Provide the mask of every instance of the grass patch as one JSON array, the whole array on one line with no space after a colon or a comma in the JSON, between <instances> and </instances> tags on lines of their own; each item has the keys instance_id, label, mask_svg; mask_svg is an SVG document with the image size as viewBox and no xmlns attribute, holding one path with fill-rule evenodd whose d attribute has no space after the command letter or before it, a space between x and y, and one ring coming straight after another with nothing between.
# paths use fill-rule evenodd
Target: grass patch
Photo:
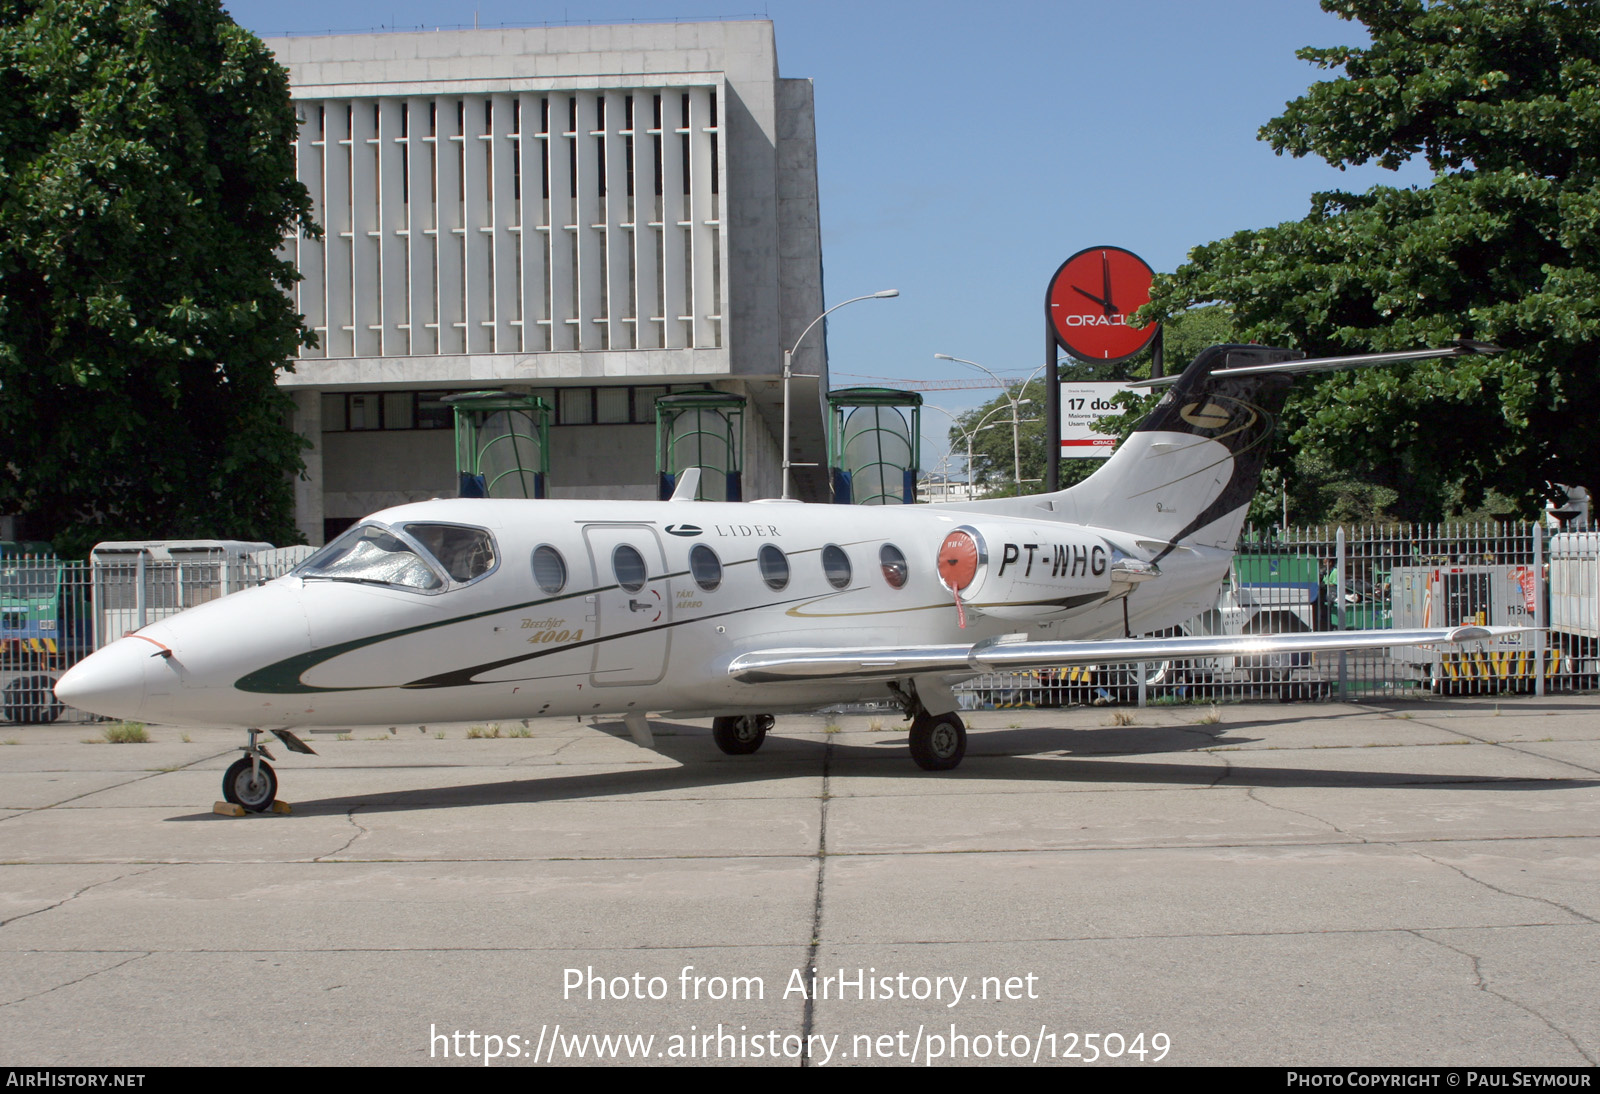
<instances>
[{"instance_id":1,"label":"grass patch","mask_svg":"<svg viewBox=\"0 0 1600 1094\"><path fill-rule=\"evenodd\" d=\"M868 732L881 732L884 727L882 718L875 717L869 720L868 727Z\"/></svg>"},{"instance_id":2,"label":"grass patch","mask_svg":"<svg viewBox=\"0 0 1600 1094\"><path fill-rule=\"evenodd\" d=\"M501 727L499 723L485 726L481 725L474 725L469 728L466 735L467 739L493 739L501 737Z\"/></svg>"},{"instance_id":3,"label":"grass patch","mask_svg":"<svg viewBox=\"0 0 1600 1094\"><path fill-rule=\"evenodd\" d=\"M1206 725L1212 725L1219 724L1222 719L1220 709L1217 705L1213 704L1208 712L1202 715L1198 720L1197 724Z\"/></svg>"},{"instance_id":4,"label":"grass patch","mask_svg":"<svg viewBox=\"0 0 1600 1094\"><path fill-rule=\"evenodd\" d=\"M22 742L18 739L12 738L11 739L7 739L2 743L5 745L18 745Z\"/></svg>"},{"instance_id":5,"label":"grass patch","mask_svg":"<svg viewBox=\"0 0 1600 1094\"><path fill-rule=\"evenodd\" d=\"M519 726L510 730L506 735L513 738L531 738L532 734L531 729L525 726Z\"/></svg>"},{"instance_id":6,"label":"grass patch","mask_svg":"<svg viewBox=\"0 0 1600 1094\"><path fill-rule=\"evenodd\" d=\"M187 733L181 734L181 743L189 744L193 743L191 735Z\"/></svg>"},{"instance_id":7,"label":"grass patch","mask_svg":"<svg viewBox=\"0 0 1600 1094\"><path fill-rule=\"evenodd\" d=\"M151 739L146 731L145 724L134 722L119 722L106 727L103 732L105 741L114 744L139 743L150 743Z\"/></svg>"},{"instance_id":8,"label":"grass patch","mask_svg":"<svg viewBox=\"0 0 1600 1094\"><path fill-rule=\"evenodd\" d=\"M824 734L837 734L842 732L842 726L836 723L830 722L824 726Z\"/></svg>"},{"instance_id":9,"label":"grass patch","mask_svg":"<svg viewBox=\"0 0 1600 1094\"><path fill-rule=\"evenodd\" d=\"M436 731L434 735L435 739L441 740L446 738L446 733L443 731Z\"/></svg>"},{"instance_id":10,"label":"grass patch","mask_svg":"<svg viewBox=\"0 0 1600 1094\"><path fill-rule=\"evenodd\" d=\"M1124 727L1133 725L1135 718L1133 714L1127 711L1121 710L1116 710L1111 712L1111 725L1120 727Z\"/></svg>"},{"instance_id":11,"label":"grass patch","mask_svg":"<svg viewBox=\"0 0 1600 1094\"><path fill-rule=\"evenodd\" d=\"M337 734L335 739L338 741L349 741L353 740L353 735L347 732L343 733Z\"/></svg>"}]
</instances>

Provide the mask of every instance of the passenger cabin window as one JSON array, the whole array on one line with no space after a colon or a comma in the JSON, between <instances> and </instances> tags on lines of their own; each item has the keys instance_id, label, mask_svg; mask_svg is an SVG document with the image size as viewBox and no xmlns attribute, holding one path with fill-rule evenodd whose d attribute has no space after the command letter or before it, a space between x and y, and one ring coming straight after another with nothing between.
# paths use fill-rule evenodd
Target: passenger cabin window
<instances>
[{"instance_id":1,"label":"passenger cabin window","mask_svg":"<svg viewBox=\"0 0 1600 1094\"><path fill-rule=\"evenodd\" d=\"M564 560L559 551L548 545L542 545L534 551L532 558L532 566L535 579L541 590L550 595L558 594L564 588L567 578L567 571Z\"/></svg>"},{"instance_id":2,"label":"passenger cabin window","mask_svg":"<svg viewBox=\"0 0 1600 1094\"><path fill-rule=\"evenodd\" d=\"M351 529L309 559L294 571L295 575L307 580L331 580L393 586L424 591L434 591L444 587L445 581L429 562L404 540L382 525L364 524Z\"/></svg>"},{"instance_id":3,"label":"passenger cabin window","mask_svg":"<svg viewBox=\"0 0 1600 1094\"><path fill-rule=\"evenodd\" d=\"M612 558L613 571L619 586L628 593L636 593L643 588L647 580L647 569L645 561L636 549L629 545L623 544L615 548Z\"/></svg>"},{"instance_id":4,"label":"passenger cabin window","mask_svg":"<svg viewBox=\"0 0 1600 1094\"><path fill-rule=\"evenodd\" d=\"M708 592L716 590L720 584L722 576L722 566L715 552L705 544L697 544L691 550L689 556L690 571L697 585L703 590Z\"/></svg>"},{"instance_id":5,"label":"passenger cabin window","mask_svg":"<svg viewBox=\"0 0 1600 1094\"><path fill-rule=\"evenodd\" d=\"M829 584L838 589L845 589L851 582L851 567L848 557L842 549L835 545L829 544L823 548L821 556L824 573Z\"/></svg>"},{"instance_id":6,"label":"passenger cabin window","mask_svg":"<svg viewBox=\"0 0 1600 1094\"><path fill-rule=\"evenodd\" d=\"M766 584L775 591L781 591L788 585L790 573L788 561L782 550L774 545L768 544L762 546L758 552L758 564L761 575Z\"/></svg>"},{"instance_id":7,"label":"passenger cabin window","mask_svg":"<svg viewBox=\"0 0 1600 1094\"><path fill-rule=\"evenodd\" d=\"M880 563L885 580L893 588L898 589L904 586L908 577L908 568L905 557L899 549L891 544L884 544L880 549Z\"/></svg>"},{"instance_id":8,"label":"passenger cabin window","mask_svg":"<svg viewBox=\"0 0 1600 1094\"><path fill-rule=\"evenodd\" d=\"M494 542L487 530L456 525L412 523L404 526L404 530L422 544L440 563L453 581L460 583L471 582L491 571L496 563Z\"/></svg>"}]
</instances>

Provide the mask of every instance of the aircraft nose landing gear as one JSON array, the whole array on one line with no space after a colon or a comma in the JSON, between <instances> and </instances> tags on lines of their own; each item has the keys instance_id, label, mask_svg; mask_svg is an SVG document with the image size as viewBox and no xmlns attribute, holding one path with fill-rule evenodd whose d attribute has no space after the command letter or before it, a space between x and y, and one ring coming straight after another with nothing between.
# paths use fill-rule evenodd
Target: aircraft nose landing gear
<instances>
[{"instance_id":1,"label":"aircraft nose landing gear","mask_svg":"<svg viewBox=\"0 0 1600 1094\"><path fill-rule=\"evenodd\" d=\"M275 773L270 765L256 757L247 756L234 762L227 770L223 778L223 792L225 800L250 812L269 812L276 798L277 782Z\"/></svg>"},{"instance_id":2,"label":"aircraft nose landing gear","mask_svg":"<svg viewBox=\"0 0 1600 1094\"><path fill-rule=\"evenodd\" d=\"M278 786L276 774L268 762L274 758L258 740L262 730L253 727L247 731L249 735L249 743L240 749L245 755L228 767L223 777L222 786L225 801L252 813L287 811L287 807L276 808L276 797ZM292 732L285 729L273 729L273 733L289 750L315 756L314 751Z\"/></svg>"}]
</instances>

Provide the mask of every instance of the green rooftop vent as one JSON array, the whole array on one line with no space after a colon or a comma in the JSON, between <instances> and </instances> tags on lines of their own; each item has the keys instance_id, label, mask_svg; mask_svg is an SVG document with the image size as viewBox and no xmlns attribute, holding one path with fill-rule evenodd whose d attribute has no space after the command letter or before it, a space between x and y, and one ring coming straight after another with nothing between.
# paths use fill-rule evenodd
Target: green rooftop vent
<instances>
[{"instance_id":1,"label":"green rooftop vent","mask_svg":"<svg viewBox=\"0 0 1600 1094\"><path fill-rule=\"evenodd\" d=\"M878 505L915 504L920 460L920 410L923 398L917 393L887 388L858 387L830 391L829 464L834 503L839 504Z\"/></svg>"},{"instance_id":2,"label":"green rooftop vent","mask_svg":"<svg viewBox=\"0 0 1600 1094\"><path fill-rule=\"evenodd\" d=\"M460 497L531 499L547 497L549 407L540 397L495 391L483 391L446 396L442 401L453 408Z\"/></svg>"}]
</instances>

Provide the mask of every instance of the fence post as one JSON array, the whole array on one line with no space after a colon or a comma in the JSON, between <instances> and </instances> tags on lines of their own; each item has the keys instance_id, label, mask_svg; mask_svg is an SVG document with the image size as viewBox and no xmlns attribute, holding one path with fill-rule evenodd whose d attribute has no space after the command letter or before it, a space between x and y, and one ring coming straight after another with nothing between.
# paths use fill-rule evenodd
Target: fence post
<instances>
[{"instance_id":1,"label":"fence post","mask_svg":"<svg viewBox=\"0 0 1600 1094\"><path fill-rule=\"evenodd\" d=\"M1545 599L1547 592L1543 561L1543 525L1536 520L1533 526L1533 560L1536 593L1534 610L1535 696L1540 698L1546 694L1546 668Z\"/></svg>"},{"instance_id":2,"label":"fence post","mask_svg":"<svg viewBox=\"0 0 1600 1094\"><path fill-rule=\"evenodd\" d=\"M1347 630L1345 573L1346 567L1346 539L1344 526L1340 525L1336 530L1335 587L1334 593L1337 616L1336 630L1341 631ZM1341 701L1347 701L1349 696L1348 681L1348 651L1340 650L1338 656L1338 688Z\"/></svg>"},{"instance_id":3,"label":"fence post","mask_svg":"<svg viewBox=\"0 0 1600 1094\"><path fill-rule=\"evenodd\" d=\"M1137 707L1142 708L1147 706L1147 685L1146 662L1137 663Z\"/></svg>"}]
</instances>

